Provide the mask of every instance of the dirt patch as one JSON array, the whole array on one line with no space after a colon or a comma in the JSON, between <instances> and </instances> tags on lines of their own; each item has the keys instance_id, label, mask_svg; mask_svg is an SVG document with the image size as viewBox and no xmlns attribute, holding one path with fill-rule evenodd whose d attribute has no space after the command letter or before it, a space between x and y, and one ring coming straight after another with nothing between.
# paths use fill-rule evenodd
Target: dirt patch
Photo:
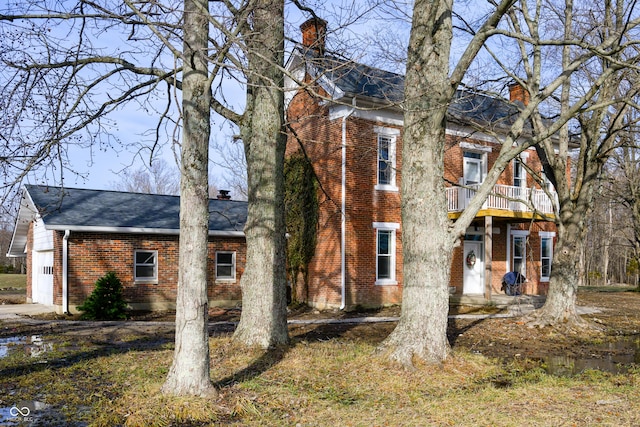
<instances>
[{"instance_id":1,"label":"dirt patch","mask_svg":"<svg viewBox=\"0 0 640 427\"><path fill-rule=\"evenodd\" d=\"M586 330L569 330L549 328L528 328L520 318L453 318L449 320L448 337L453 348L460 348L497 358L541 358L549 356L590 357L607 357L614 351L626 351L618 349L607 349L601 343L625 337L634 340L640 338L640 293L619 291L615 292L604 292L581 290L578 297L578 305L600 308L601 312L582 317L601 327L602 331ZM129 320L124 322L101 322L69 321L78 318L53 314L35 317L28 323L3 324L0 335L7 336L18 334L67 334L90 335L93 340L117 342L125 337L142 335L151 340L159 339L171 343L175 312L132 312ZM376 344L380 342L395 328L395 322L386 321L377 323L303 324L294 324L289 327L293 341L311 341L337 338L363 340ZM400 313L400 307L388 307L377 310L348 312L336 311L320 311L301 306L290 310L289 318L303 320L334 319L345 319L365 317L397 317ZM212 335L228 334L232 332L240 316L240 310L212 308L209 313L211 325L210 330ZM501 311L494 307L453 307L450 314L490 314Z\"/></svg>"}]
</instances>

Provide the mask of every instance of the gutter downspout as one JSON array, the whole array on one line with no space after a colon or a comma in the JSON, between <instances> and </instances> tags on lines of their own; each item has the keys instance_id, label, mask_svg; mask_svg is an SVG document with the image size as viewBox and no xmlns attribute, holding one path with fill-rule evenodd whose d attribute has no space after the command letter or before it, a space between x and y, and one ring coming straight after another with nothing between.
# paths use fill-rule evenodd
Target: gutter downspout
<instances>
[{"instance_id":1,"label":"gutter downspout","mask_svg":"<svg viewBox=\"0 0 640 427\"><path fill-rule=\"evenodd\" d=\"M355 110L356 102L355 96L352 100L352 109L342 117L342 130L341 153L342 157L341 168L341 303L340 310L344 310L346 307L346 152L346 120L352 115Z\"/></svg>"},{"instance_id":2,"label":"gutter downspout","mask_svg":"<svg viewBox=\"0 0 640 427\"><path fill-rule=\"evenodd\" d=\"M63 314L69 314L69 305L68 296L69 292L68 287L68 238L70 237L71 231L66 229L63 237L62 258L62 310Z\"/></svg>"}]
</instances>

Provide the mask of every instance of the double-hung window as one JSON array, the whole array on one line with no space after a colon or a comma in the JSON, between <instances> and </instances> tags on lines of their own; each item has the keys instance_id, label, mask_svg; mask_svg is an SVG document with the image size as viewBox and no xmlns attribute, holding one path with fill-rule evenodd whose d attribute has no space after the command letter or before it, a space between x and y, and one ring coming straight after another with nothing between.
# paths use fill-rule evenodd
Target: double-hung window
<instances>
[{"instance_id":1,"label":"double-hung window","mask_svg":"<svg viewBox=\"0 0 640 427\"><path fill-rule=\"evenodd\" d=\"M541 256L541 281L549 281L550 277L552 260L553 254L553 241L555 234L554 232L540 232Z\"/></svg>"},{"instance_id":2,"label":"double-hung window","mask_svg":"<svg viewBox=\"0 0 640 427\"><path fill-rule=\"evenodd\" d=\"M375 127L374 130L377 135L377 179L376 190L380 190L397 191L396 176L396 141L399 134L399 130L391 128Z\"/></svg>"},{"instance_id":3,"label":"double-hung window","mask_svg":"<svg viewBox=\"0 0 640 427\"><path fill-rule=\"evenodd\" d=\"M525 230L511 230L510 243L510 263L509 270L515 272L519 273L526 277L526 272L527 250L529 232Z\"/></svg>"},{"instance_id":4,"label":"double-hung window","mask_svg":"<svg viewBox=\"0 0 640 427\"><path fill-rule=\"evenodd\" d=\"M158 277L158 272L157 251L151 250L136 250L134 253L134 281L156 281Z\"/></svg>"},{"instance_id":5,"label":"double-hung window","mask_svg":"<svg viewBox=\"0 0 640 427\"><path fill-rule=\"evenodd\" d=\"M524 167L521 158L517 158L513 160L513 186L517 188L522 188L526 187L526 177Z\"/></svg>"},{"instance_id":6,"label":"double-hung window","mask_svg":"<svg viewBox=\"0 0 640 427\"><path fill-rule=\"evenodd\" d=\"M396 223L374 223L373 226L376 231L376 285L393 285L397 284L396 277L396 231L400 225Z\"/></svg>"},{"instance_id":7,"label":"double-hung window","mask_svg":"<svg viewBox=\"0 0 640 427\"><path fill-rule=\"evenodd\" d=\"M216 280L227 281L235 281L236 277L236 253L228 251L217 251L216 254Z\"/></svg>"}]
</instances>

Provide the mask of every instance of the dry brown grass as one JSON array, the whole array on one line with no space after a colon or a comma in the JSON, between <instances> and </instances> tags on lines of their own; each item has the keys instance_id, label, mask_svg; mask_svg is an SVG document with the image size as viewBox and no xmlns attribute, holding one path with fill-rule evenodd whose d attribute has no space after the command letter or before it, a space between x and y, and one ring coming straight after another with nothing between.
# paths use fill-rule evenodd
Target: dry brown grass
<instances>
[{"instance_id":1,"label":"dry brown grass","mask_svg":"<svg viewBox=\"0 0 640 427\"><path fill-rule=\"evenodd\" d=\"M419 366L416 371L408 372L375 358L373 345L363 341L335 339L314 342L300 341L289 347L266 352L239 347L227 336L211 339L212 379L220 390L219 400L175 398L159 394L173 354L168 345L143 349L111 349L89 342L57 343L53 350L35 360L15 352L0 361L0 390L11 393L0 398L7 403L8 399L43 400L65 416L60 425L71 425L84 420L95 426L199 426L203 425L308 426L473 426L640 425L639 370L620 376L591 371L572 378L560 378L547 375L536 362L523 360L505 364L466 352L458 352L442 366Z\"/></svg>"}]
</instances>

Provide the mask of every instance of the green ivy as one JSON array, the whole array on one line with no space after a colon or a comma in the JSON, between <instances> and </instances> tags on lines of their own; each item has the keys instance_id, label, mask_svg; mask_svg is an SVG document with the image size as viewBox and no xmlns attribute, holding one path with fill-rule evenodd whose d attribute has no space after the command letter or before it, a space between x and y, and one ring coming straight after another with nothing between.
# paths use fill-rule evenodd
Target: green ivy
<instances>
[{"instance_id":1,"label":"green ivy","mask_svg":"<svg viewBox=\"0 0 640 427\"><path fill-rule=\"evenodd\" d=\"M299 152L285 159L284 171L285 183L285 206L287 231L289 235L287 243L288 268L294 287L299 273L307 274L308 265L314 256L317 238L318 217L319 205L317 194L318 184L313 168L308 158L303 153Z\"/></svg>"}]
</instances>

